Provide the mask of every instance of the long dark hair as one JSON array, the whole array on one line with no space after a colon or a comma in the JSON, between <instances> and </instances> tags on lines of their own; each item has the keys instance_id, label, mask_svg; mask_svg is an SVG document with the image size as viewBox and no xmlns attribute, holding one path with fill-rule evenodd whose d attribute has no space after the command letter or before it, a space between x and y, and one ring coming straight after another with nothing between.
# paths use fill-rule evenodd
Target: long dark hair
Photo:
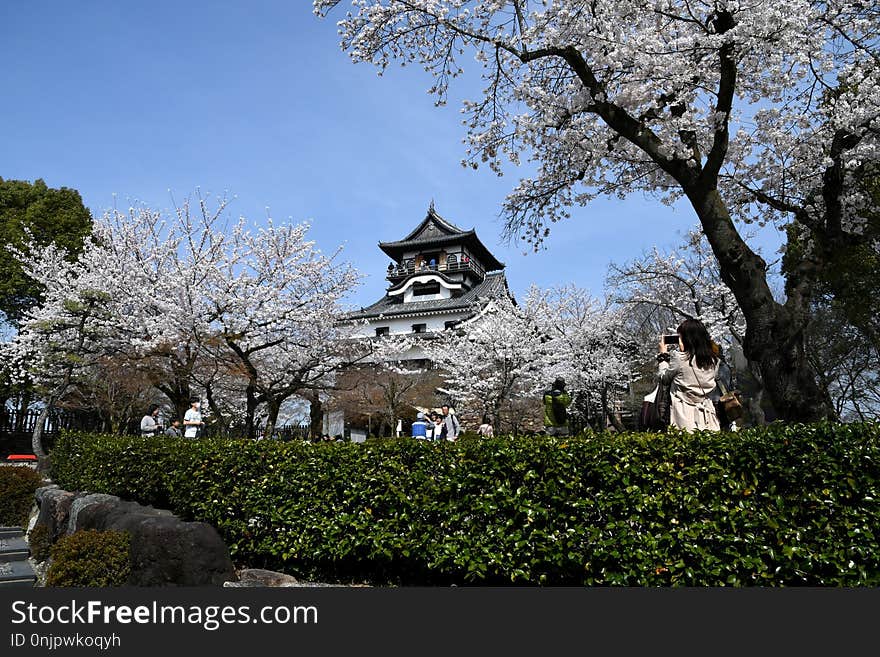
<instances>
[{"instance_id":1,"label":"long dark hair","mask_svg":"<svg viewBox=\"0 0 880 657\"><path fill-rule=\"evenodd\" d=\"M720 359L713 347L713 343L706 328L698 319L687 319L680 324L677 330L685 351L689 356L689 363L696 359L696 365L701 369L709 369L714 367Z\"/></svg>"}]
</instances>

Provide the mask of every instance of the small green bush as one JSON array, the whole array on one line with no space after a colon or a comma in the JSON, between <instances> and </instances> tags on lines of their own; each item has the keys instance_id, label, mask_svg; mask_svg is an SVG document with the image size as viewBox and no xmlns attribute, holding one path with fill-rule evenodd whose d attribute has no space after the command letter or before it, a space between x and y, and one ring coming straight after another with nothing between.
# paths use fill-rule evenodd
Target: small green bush
<instances>
[{"instance_id":1,"label":"small green bush","mask_svg":"<svg viewBox=\"0 0 880 657\"><path fill-rule=\"evenodd\" d=\"M42 562L50 556L51 542L49 528L45 525L35 525L28 533L28 541L32 557L38 562Z\"/></svg>"},{"instance_id":2,"label":"small green bush","mask_svg":"<svg viewBox=\"0 0 880 657\"><path fill-rule=\"evenodd\" d=\"M61 538L51 547L51 559L46 578L46 585L53 587L116 587L125 585L131 569L130 544L130 536L127 532L112 531L82 530Z\"/></svg>"},{"instance_id":3,"label":"small green bush","mask_svg":"<svg viewBox=\"0 0 880 657\"><path fill-rule=\"evenodd\" d=\"M31 510L34 505L34 494L36 490L44 485L43 476L30 467L18 466L2 466L0 470L0 525L4 526L23 527L27 526Z\"/></svg>"}]
</instances>

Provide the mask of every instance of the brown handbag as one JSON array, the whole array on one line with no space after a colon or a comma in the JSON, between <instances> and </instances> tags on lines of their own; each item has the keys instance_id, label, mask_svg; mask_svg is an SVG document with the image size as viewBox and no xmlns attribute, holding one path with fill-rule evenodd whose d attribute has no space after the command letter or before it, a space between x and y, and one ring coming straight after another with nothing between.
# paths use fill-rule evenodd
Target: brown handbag
<instances>
[{"instance_id":1,"label":"brown handbag","mask_svg":"<svg viewBox=\"0 0 880 657\"><path fill-rule=\"evenodd\" d=\"M734 421L740 419L744 414L744 409L741 401L738 395L739 391L736 390L728 391L720 379L717 382L722 394L719 399L719 403L722 407L728 421Z\"/></svg>"}]
</instances>

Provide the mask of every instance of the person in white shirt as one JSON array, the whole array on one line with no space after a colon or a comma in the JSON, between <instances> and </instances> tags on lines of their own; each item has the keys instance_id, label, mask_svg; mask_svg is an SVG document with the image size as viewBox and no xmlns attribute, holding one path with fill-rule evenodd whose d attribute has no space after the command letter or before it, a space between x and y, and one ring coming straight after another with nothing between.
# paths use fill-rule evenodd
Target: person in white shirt
<instances>
[{"instance_id":1,"label":"person in white shirt","mask_svg":"<svg viewBox=\"0 0 880 657\"><path fill-rule=\"evenodd\" d=\"M146 415L143 416L140 425L140 432L142 436L156 436L159 432L160 426L157 420L159 412L159 404L151 404Z\"/></svg>"},{"instance_id":2,"label":"person in white shirt","mask_svg":"<svg viewBox=\"0 0 880 657\"><path fill-rule=\"evenodd\" d=\"M188 438L196 438L200 430L204 425L200 411L200 400L194 397L191 401L191 408L186 411L183 422L184 426L184 436Z\"/></svg>"}]
</instances>

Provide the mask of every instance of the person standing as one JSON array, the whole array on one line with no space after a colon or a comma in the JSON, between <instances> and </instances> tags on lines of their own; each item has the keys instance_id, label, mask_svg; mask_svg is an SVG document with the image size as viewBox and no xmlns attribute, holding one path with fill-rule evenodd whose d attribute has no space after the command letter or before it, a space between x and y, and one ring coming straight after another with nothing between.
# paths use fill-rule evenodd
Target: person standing
<instances>
[{"instance_id":1,"label":"person standing","mask_svg":"<svg viewBox=\"0 0 880 657\"><path fill-rule=\"evenodd\" d=\"M434 425L433 432L432 436L434 441L439 441L443 439L443 417L435 412L431 414L431 420Z\"/></svg>"},{"instance_id":2,"label":"person standing","mask_svg":"<svg viewBox=\"0 0 880 657\"><path fill-rule=\"evenodd\" d=\"M140 430L141 436L154 436L158 434L161 426L158 424L159 404L151 404L149 407L146 415L144 415L140 423Z\"/></svg>"},{"instance_id":3,"label":"person standing","mask_svg":"<svg viewBox=\"0 0 880 657\"><path fill-rule=\"evenodd\" d=\"M483 416L482 424L478 428L477 433L481 436L486 438L490 438L494 436L494 430L490 418L486 415Z\"/></svg>"},{"instance_id":4,"label":"person standing","mask_svg":"<svg viewBox=\"0 0 880 657\"><path fill-rule=\"evenodd\" d=\"M662 381L670 383L670 426L687 431L700 430L721 430L711 395L716 386L720 359L706 328L698 319L686 319L677 329L679 340L678 350L670 354L662 336L658 348L658 375Z\"/></svg>"},{"instance_id":5,"label":"person standing","mask_svg":"<svg viewBox=\"0 0 880 657\"><path fill-rule=\"evenodd\" d=\"M164 435L172 437L181 437L182 433L180 427L180 420L176 418L171 421L171 422L167 429L165 430Z\"/></svg>"},{"instance_id":6,"label":"person standing","mask_svg":"<svg viewBox=\"0 0 880 657\"><path fill-rule=\"evenodd\" d=\"M441 406L442 417L441 426L441 436L446 438L446 440L453 441L457 440L460 430L460 424L454 412L450 410L448 403Z\"/></svg>"},{"instance_id":7,"label":"person standing","mask_svg":"<svg viewBox=\"0 0 880 657\"><path fill-rule=\"evenodd\" d=\"M188 438L197 438L204 425L200 411L200 400L197 398L191 398L191 407L185 413L183 422L184 428L184 436Z\"/></svg>"},{"instance_id":8,"label":"person standing","mask_svg":"<svg viewBox=\"0 0 880 657\"><path fill-rule=\"evenodd\" d=\"M571 402L571 396L565 391L566 381L559 376L554 382L552 388L543 394L544 414L544 424L546 434L552 436L565 436L569 435L567 409Z\"/></svg>"},{"instance_id":9,"label":"person standing","mask_svg":"<svg viewBox=\"0 0 880 657\"><path fill-rule=\"evenodd\" d=\"M425 419L424 413L418 411L416 420L412 424L412 437L421 440L427 440L427 431L430 424Z\"/></svg>"}]
</instances>

